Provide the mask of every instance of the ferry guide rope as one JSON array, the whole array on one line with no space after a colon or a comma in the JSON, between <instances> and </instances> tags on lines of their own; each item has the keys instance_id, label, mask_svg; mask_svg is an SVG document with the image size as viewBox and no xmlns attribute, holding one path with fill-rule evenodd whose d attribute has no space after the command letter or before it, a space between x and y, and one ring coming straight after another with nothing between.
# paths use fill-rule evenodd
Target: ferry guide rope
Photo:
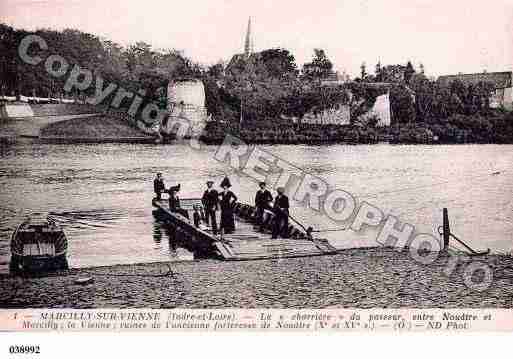
<instances>
[{"instance_id":1,"label":"ferry guide rope","mask_svg":"<svg viewBox=\"0 0 513 359\"><path fill-rule=\"evenodd\" d=\"M347 230L347 227L340 227L338 228L331 228L327 229L313 230L312 232L318 233L331 232L336 232L343 231Z\"/></svg>"},{"instance_id":2,"label":"ferry guide rope","mask_svg":"<svg viewBox=\"0 0 513 359\"><path fill-rule=\"evenodd\" d=\"M388 191L383 191L361 195L360 197L371 198L376 198L380 195L383 194L398 193L413 190L425 188L429 188L457 181L461 181L461 178L457 179L453 179L439 182L428 185L402 188ZM307 228L297 221L296 219L289 215L289 218L302 227L306 232L315 233L336 232L343 231L347 230L347 227L330 228L324 229L315 230L311 227ZM466 178L470 180L491 176L496 176L507 172L503 170L497 171L489 172L489 173L466 177Z\"/></svg>"},{"instance_id":3,"label":"ferry guide rope","mask_svg":"<svg viewBox=\"0 0 513 359\"><path fill-rule=\"evenodd\" d=\"M369 193L361 195L360 197L371 198L376 198L382 194L387 194L404 192L412 190L435 187L440 185L462 180L462 178L458 178L456 179L452 179L438 182L431 184L418 186L401 188L387 191L382 191L373 193ZM486 177L499 175L507 172L503 170L501 171L496 171L478 175L465 177L467 179L472 180Z\"/></svg>"},{"instance_id":4,"label":"ferry guide rope","mask_svg":"<svg viewBox=\"0 0 513 359\"><path fill-rule=\"evenodd\" d=\"M313 227L304 228L306 227L303 225L297 220L289 214L289 218L292 220L302 228L307 234L312 233L331 232L345 231L347 229L346 227L342 227L330 229L318 230L314 230Z\"/></svg>"}]
</instances>

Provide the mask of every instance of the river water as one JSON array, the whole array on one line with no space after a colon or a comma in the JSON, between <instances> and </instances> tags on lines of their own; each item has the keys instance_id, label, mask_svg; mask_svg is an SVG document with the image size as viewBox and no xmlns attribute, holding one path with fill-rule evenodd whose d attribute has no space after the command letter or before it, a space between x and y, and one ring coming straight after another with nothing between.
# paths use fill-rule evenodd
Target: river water
<instances>
[{"instance_id":1,"label":"river water","mask_svg":"<svg viewBox=\"0 0 513 359\"><path fill-rule=\"evenodd\" d=\"M201 196L206 179L213 179L218 184L225 175L229 175L235 192L241 200L252 203L256 185L246 177L239 177L225 164L214 159L217 146L206 146L198 151L185 144L165 145L124 144L86 144L68 145L44 144L28 141L0 145L0 272L8 271L10 235L17 224L30 212L50 212L64 228L69 240L69 259L71 267L78 267L174 260L192 260L192 254L174 244L163 224L153 213L151 202L153 195L152 180L156 172L163 172L167 186L181 182L181 198ZM441 224L442 208L448 207L452 232L477 249L489 248L494 252L510 252L513 248L513 145L382 145L338 145L322 146L288 145L261 146L267 151L310 173L325 179L330 185L353 194L359 201L365 200L405 222L415 225L418 232L436 233L436 228ZM376 246L376 233L369 229L361 234L351 231L327 232L321 234L339 248ZM306 208L294 205L290 213L301 222L310 224L319 229L331 229L338 225Z\"/></svg>"}]
</instances>

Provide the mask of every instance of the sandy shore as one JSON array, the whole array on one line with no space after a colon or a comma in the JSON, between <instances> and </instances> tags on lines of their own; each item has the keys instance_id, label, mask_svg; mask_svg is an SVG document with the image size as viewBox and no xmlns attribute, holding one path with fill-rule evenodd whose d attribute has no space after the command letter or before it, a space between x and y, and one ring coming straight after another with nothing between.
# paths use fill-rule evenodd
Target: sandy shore
<instances>
[{"instance_id":1,"label":"sandy shore","mask_svg":"<svg viewBox=\"0 0 513 359\"><path fill-rule=\"evenodd\" d=\"M226 308L231 307L254 308L302 308L352 307L365 308L379 307L388 308L408 307L427 308L513 308L513 261L510 257L491 255L481 259L492 267L496 276L489 288L481 292L469 289L464 284L462 273L465 267L460 264L449 278L444 273L447 263L447 257L442 257L432 264L427 266L417 264L406 254L383 248L345 250L336 255L319 257L239 262L224 262L213 260L204 260L189 262L124 265L86 269L75 269L38 278L17 278L6 275L0 276L0 308L121 308L140 307L163 308ZM93 276L95 282L85 285L75 284L75 279ZM173 275L159 276L167 272L170 267Z\"/></svg>"}]
</instances>

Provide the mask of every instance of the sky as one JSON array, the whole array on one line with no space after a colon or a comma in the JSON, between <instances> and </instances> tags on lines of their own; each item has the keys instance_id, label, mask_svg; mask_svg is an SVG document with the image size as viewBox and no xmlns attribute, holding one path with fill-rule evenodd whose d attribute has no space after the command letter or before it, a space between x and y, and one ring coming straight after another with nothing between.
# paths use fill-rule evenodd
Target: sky
<instances>
[{"instance_id":1,"label":"sky","mask_svg":"<svg viewBox=\"0 0 513 359\"><path fill-rule=\"evenodd\" d=\"M176 48L194 60L203 64L211 64L221 60L229 60L233 54L242 53L248 18L252 17L253 39L256 51L271 48L284 47L293 53L299 66L312 58L314 48L323 48L339 72L345 71L353 76L358 75L362 62L367 63L367 71L372 73L378 60L384 65L411 62L417 67L423 63L428 76L447 74L513 70L513 0L464 1L412 0L407 1L391 0L318 0L312 1L294 0L219 0L215 1L199 0L176 1L172 0L0 0L0 21L14 27L27 29L48 28L56 29L73 28L99 35L124 45L144 40L155 48Z\"/></svg>"}]
</instances>

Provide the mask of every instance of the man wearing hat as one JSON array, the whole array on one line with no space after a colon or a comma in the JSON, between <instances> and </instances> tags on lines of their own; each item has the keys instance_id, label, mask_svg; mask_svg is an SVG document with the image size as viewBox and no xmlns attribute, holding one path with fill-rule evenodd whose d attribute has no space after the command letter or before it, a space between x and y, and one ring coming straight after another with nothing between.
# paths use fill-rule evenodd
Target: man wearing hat
<instances>
[{"instance_id":1,"label":"man wearing hat","mask_svg":"<svg viewBox=\"0 0 513 359\"><path fill-rule=\"evenodd\" d=\"M210 220L212 225L211 227L213 234L216 235L217 233L217 229L216 210L218 210L219 204L219 195L217 191L212 188L214 182L210 180L206 182L207 188L204 193L202 199L202 203L205 210L205 216L206 216L205 220L208 227Z\"/></svg>"},{"instance_id":2,"label":"man wearing hat","mask_svg":"<svg viewBox=\"0 0 513 359\"><path fill-rule=\"evenodd\" d=\"M175 212L180 214L188 219L189 219L189 215L187 211L180 206L180 200L178 196L178 192L180 191L180 184L178 184L178 185L170 187L168 191L169 193L169 208L171 212Z\"/></svg>"},{"instance_id":3,"label":"man wearing hat","mask_svg":"<svg viewBox=\"0 0 513 359\"><path fill-rule=\"evenodd\" d=\"M158 172L154 181L154 191L156 195L156 199L159 200L161 200L161 193L164 192L165 192L165 186L164 181L162 177L162 173Z\"/></svg>"},{"instance_id":4,"label":"man wearing hat","mask_svg":"<svg viewBox=\"0 0 513 359\"><path fill-rule=\"evenodd\" d=\"M275 215L272 234L273 239L277 238L279 234L284 238L288 238L288 228L289 206L289 201L288 197L284 193L285 191L283 187L277 187L277 195L274 202L274 208L273 208Z\"/></svg>"},{"instance_id":5,"label":"man wearing hat","mask_svg":"<svg viewBox=\"0 0 513 359\"><path fill-rule=\"evenodd\" d=\"M266 182L260 182L259 185L260 189L256 193L255 198L256 218L256 222L259 227L259 231L263 233L263 229L264 209L271 209L270 203L272 202L273 198L270 191L266 190Z\"/></svg>"}]
</instances>

